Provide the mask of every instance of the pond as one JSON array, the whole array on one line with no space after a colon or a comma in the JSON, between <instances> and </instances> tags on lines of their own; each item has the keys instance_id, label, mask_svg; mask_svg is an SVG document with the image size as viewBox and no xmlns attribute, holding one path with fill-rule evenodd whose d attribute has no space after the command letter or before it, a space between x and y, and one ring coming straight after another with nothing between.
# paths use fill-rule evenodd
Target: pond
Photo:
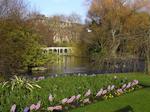
<instances>
[{"instance_id":1,"label":"pond","mask_svg":"<svg viewBox=\"0 0 150 112\"><path fill-rule=\"evenodd\" d=\"M143 59L118 59L120 58L115 59L103 60L100 62L97 61L99 60L90 60L89 58L85 57L73 56L72 54L71 56L67 55L62 55L57 58L55 63L45 66L46 69L42 72L40 73L45 74L51 75L56 74L76 74L80 73L93 74L97 74L114 73L119 73L136 72L144 72L146 67L145 62Z\"/></svg>"},{"instance_id":2,"label":"pond","mask_svg":"<svg viewBox=\"0 0 150 112\"><path fill-rule=\"evenodd\" d=\"M67 55L65 56L61 55L63 56L58 57L56 63L55 63L48 67L47 72L51 74L63 74L78 73L84 73L88 71L89 59L84 57L72 56Z\"/></svg>"}]
</instances>

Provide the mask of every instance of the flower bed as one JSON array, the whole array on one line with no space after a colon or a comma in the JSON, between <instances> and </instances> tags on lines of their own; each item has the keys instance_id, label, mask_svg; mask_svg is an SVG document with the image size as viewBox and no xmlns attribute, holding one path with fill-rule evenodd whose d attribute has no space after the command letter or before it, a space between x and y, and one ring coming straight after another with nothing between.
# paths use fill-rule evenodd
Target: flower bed
<instances>
[{"instance_id":1,"label":"flower bed","mask_svg":"<svg viewBox=\"0 0 150 112\"><path fill-rule=\"evenodd\" d=\"M53 92L53 94L49 94L48 98L47 96L47 101L44 100L44 101L42 99L40 100L36 103L32 104L28 104L27 107L22 108L22 109L24 112L39 111L49 111L53 112L62 111L68 111L69 109L76 108L78 107L87 105L98 101L110 99L127 93L135 90L141 87L138 80L129 81L126 79L120 80L119 78L118 80L116 76L112 79L111 78L111 83L107 83L109 84L106 86L101 87L94 92L93 93L92 89L87 89L87 87L84 89L87 91L81 93L81 90L80 92L73 95L72 96L60 99L57 98ZM17 109L19 104L13 104L11 108L11 112L16 112ZM49 104L46 108L43 104L43 102L49 102L47 103Z\"/></svg>"}]
</instances>

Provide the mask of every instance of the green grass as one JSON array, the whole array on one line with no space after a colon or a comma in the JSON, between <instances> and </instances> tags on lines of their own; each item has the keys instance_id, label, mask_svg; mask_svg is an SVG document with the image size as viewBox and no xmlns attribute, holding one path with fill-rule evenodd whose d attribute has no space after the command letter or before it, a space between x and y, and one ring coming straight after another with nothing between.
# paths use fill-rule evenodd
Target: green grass
<instances>
[{"instance_id":1,"label":"green grass","mask_svg":"<svg viewBox=\"0 0 150 112\"><path fill-rule=\"evenodd\" d=\"M40 99L42 102L42 107L46 109L47 107L51 105L55 105L56 103L57 102L66 97L72 96L73 95L82 94L89 89L91 89L94 94L98 91L101 87L106 86L109 84L115 84L112 80L115 75L117 75L119 80L126 78L129 80L137 79L140 80L140 83L147 86L150 86L150 76L146 75L142 73L130 73L126 74L116 74L100 75L93 77L86 76L88 77L81 76L79 77L75 76L71 76L54 78L49 78L38 82L38 84L42 87L41 89L37 89L33 91L30 93L26 93L25 90L19 90L13 91L10 95L9 91L11 90L5 90L5 92L2 92L0 87L0 93L4 94L0 96L0 111L5 112L9 112L11 105L15 104L16 103L19 109L19 112L23 111L22 109L26 107L26 106L30 106L33 103L37 103ZM116 110L125 106L129 105L134 108L135 112L148 112L150 102L150 90L149 88L145 88L125 95L120 97L115 98L110 100L97 102L98 103L93 104L80 108L75 109L69 112L110 112ZM55 96L55 102L51 104L48 100L48 97L50 93L54 96Z\"/></svg>"},{"instance_id":2,"label":"green grass","mask_svg":"<svg viewBox=\"0 0 150 112\"><path fill-rule=\"evenodd\" d=\"M150 112L150 105L149 107L150 101L150 88L145 88L147 89L144 89L130 93L116 98L104 101L103 101L93 104L83 107L76 109L75 109L69 112L113 112L121 108L123 108L129 105L133 108L134 112Z\"/></svg>"},{"instance_id":3,"label":"green grass","mask_svg":"<svg viewBox=\"0 0 150 112\"><path fill-rule=\"evenodd\" d=\"M129 105L130 106L132 107L134 112L150 112L150 76L149 76L142 74L137 73L139 74L134 73L136 74L125 74L127 75L123 74L118 74L118 77L126 77L130 79L137 79L141 81L139 82L143 85L147 86L147 88L144 88L140 90L126 94L122 96L112 99L98 102L94 104L88 105L84 107L78 108L71 111L69 112L114 112L119 109L123 108Z\"/></svg>"},{"instance_id":4,"label":"green grass","mask_svg":"<svg viewBox=\"0 0 150 112\"><path fill-rule=\"evenodd\" d=\"M110 84L113 77L107 76L108 75L105 75L101 76L91 77L87 76L88 77L80 76L82 77L72 76L62 77L54 78L49 78L38 82L38 84L43 88L34 90L30 93L27 93L25 89L17 89L11 92L7 89L4 89L4 90L0 88L0 94L2 94L0 97L0 111L8 112L12 104L13 106L14 102L17 106L19 110L19 112L23 111L23 110L26 106L30 106L32 103L36 103L40 100L44 109L47 109L48 106L55 105L57 101L58 102L64 98L69 97L73 95L83 94L85 92L89 89L91 89L93 93L96 93L98 89L106 85ZM50 103L48 100L49 93L50 94L51 94L56 97L54 103Z\"/></svg>"}]
</instances>

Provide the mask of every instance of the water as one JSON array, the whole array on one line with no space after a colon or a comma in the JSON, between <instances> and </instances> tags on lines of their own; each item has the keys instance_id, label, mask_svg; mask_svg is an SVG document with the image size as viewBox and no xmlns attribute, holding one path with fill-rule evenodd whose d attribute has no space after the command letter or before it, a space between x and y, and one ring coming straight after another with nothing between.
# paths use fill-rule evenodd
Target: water
<instances>
[{"instance_id":1,"label":"water","mask_svg":"<svg viewBox=\"0 0 150 112\"><path fill-rule=\"evenodd\" d=\"M88 71L88 69L89 59L84 57L71 56L67 56L68 55L64 56L60 56L57 60L57 62L48 67L48 71L46 71L50 74L63 74L67 73L65 74L74 73L83 73L87 71Z\"/></svg>"},{"instance_id":2,"label":"water","mask_svg":"<svg viewBox=\"0 0 150 112\"><path fill-rule=\"evenodd\" d=\"M145 66L145 61L142 59L115 59L103 60L102 62L92 61L89 58L85 57L81 57L65 55L66 56L61 55L63 56L58 57L55 63L48 66L44 66L48 69L46 71L42 72L43 75L48 74L46 75L61 74L73 74L80 73L85 74L83 73L90 74L97 74L114 73L119 73L136 72L144 72L146 67Z\"/></svg>"}]
</instances>

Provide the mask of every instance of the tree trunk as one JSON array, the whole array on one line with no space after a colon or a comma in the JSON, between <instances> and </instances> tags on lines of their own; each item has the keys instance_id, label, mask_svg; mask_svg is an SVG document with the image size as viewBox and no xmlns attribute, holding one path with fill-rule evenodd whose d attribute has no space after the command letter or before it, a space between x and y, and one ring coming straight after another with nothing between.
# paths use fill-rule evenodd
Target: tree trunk
<instances>
[{"instance_id":1,"label":"tree trunk","mask_svg":"<svg viewBox=\"0 0 150 112\"><path fill-rule=\"evenodd\" d=\"M150 76L150 59L148 62L147 60L147 65L148 63L147 67L147 71Z\"/></svg>"},{"instance_id":2,"label":"tree trunk","mask_svg":"<svg viewBox=\"0 0 150 112\"><path fill-rule=\"evenodd\" d=\"M32 74L32 66L28 66L27 74L31 76Z\"/></svg>"},{"instance_id":3,"label":"tree trunk","mask_svg":"<svg viewBox=\"0 0 150 112\"><path fill-rule=\"evenodd\" d=\"M150 31L149 29L149 34L147 44L147 55L146 53L147 59L147 71L149 75L150 73Z\"/></svg>"},{"instance_id":4,"label":"tree trunk","mask_svg":"<svg viewBox=\"0 0 150 112\"><path fill-rule=\"evenodd\" d=\"M116 31L117 30L112 30L111 34L112 32L112 45L111 49L112 47L111 52L112 57L116 57L117 55L117 50L120 44L120 40L116 39L115 35Z\"/></svg>"},{"instance_id":5,"label":"tree trunk","mask_svg":"<svg viewBox=\"0 0 150 112\"><path fill-rule=\"evenodd\" d=\"M117 50L120 45L120 41L119 39L117 43L117 39L116 42L113 43L112 46L113 44L112 51L111 52L113 57L116 57L117 55Z\"/></svg>"},{"instance_id":6,"label":"tree trunk","mask_svg":"<svg viewBox=\"0 0 150 112\"><path fill-rule=\"evenodd\" d=\"M150 58L149 53L147 53L146 65L146 69L147 69L146 71L149 75L150 73Z\"/></svg>"}]
</instances>

